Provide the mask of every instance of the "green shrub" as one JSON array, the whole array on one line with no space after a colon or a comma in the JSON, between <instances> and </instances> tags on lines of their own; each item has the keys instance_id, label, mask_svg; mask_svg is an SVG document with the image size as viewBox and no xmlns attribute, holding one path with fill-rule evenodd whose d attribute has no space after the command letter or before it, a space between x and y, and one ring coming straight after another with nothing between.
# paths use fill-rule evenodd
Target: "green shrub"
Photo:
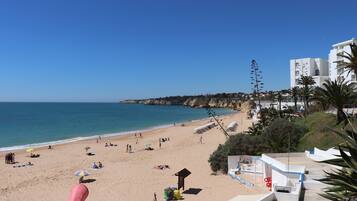
<instances>
[{"instance_id":1,"label":"green shrub","mask_svg":"<svg viewBox=\"0 0 357 201\"><path fill-rule=\"evenodd\" d=\"M291 151L296 151L296 148L299 141L302 136L307 132L307 128L297 124L295 124L285 119L279 118L273 121L268 127L266 127L262 135L262 137L267 146L270 148L270 152L279 152L283 153L289 151L289 147Z\"/></svg>"},{"instance_id":2,"label":"green shrub","mask_svg":"<svg viewBox=\"0 0 357 201\"><path fill-rule=\"evenodd\" d=\"M238 134L230 137L223 145L220 144L217 149L217 150L212 153L208 161L209 161L211 169L215 172L220 171L227 174L228 168L228 155L259 155L262 153L267 151L269 149L265 145L261 136L252 136L244 134Z\"/></svg>"}]
</instances>

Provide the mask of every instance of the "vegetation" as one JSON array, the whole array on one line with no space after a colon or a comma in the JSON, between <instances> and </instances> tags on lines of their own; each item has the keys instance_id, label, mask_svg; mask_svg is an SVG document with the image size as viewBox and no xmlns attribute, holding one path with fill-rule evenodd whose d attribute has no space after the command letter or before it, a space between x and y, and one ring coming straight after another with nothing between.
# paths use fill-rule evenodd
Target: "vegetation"
<instances>
[{"instance_id":1,"label":"vegetation","mask_svg":"<svg viewBox=\"0 0 357 201\"><path fill-rule=\"evenodd\" d=\"M294 102L294 110L295 112L299 109L297 107L297 103L299 96L299 88L297 87L293 87L291 90L291 96Z\"/></svg>"},{"instance_id":2,"label":"vegetation","mask_svg":"<svg viewBox=\"0 0 357 201\"><path fill-rule=\"evenodd\" d=\"M271 122L278 118L279 118L279 114L276 109L272 108L262 108L260 112L260 117L259 121L248 128L247 134L254 135L261 135L263 132L264 128L265 128L270 125Z\"/></svg>"},{"instance_id":3,"label":"vegetation","mask_svg":"<svg viewBox=\"0 0 357 201\"><path fill-rule=\"evenodd\" d=\"M285 152L289 150L293 151L296 150L297 142L299 138L303 135L306 129L299 125L292 123L285 119L277 118L270 122L268 126L264 127L265 129L254 134L256 135L240 134L234 135L229 137L225 144L218 146L217 150L212 153L209 159L209 161L212 171L216 172L221 171L227 173L228 169L227 165L228 155L260 155L265 152ZM289 139L291 143L289 147ZM258 124L263 126L263 123ZM261 133L258 136L257 133Z\"/></svg>"},{"instance_id":4,"label":"vegetation","mask_svg":"<svg viewBox=\"0 0 357 201\"><path fill-rule=\"evenodd\" d=\"M338 129L343 126L336 124L336 119L335 115L322 112L316 112L309 115L305 118L296 119L295 124L305 127L307 131L298 142L297 149L299 151L304 151L315 147L323 149L327 149L335 146L342 142L341 138L332 132L331 128Z\"/></svg>"},{"instance_id":5,"label":"vegetation","mask_svg":"<svg viewBox=\"0 0 357 201\"><path fill-rule=\"evenodd\" d=\"M347 83L343 80L339 81L335 80L336 81L327 81L323 85L323 87L317 87L316 90L315 94L315 99L321 103L326 107L330 105L337 109L337 113L336 117L337 119L337 123L339 123L346 119L347 117L343 110L344 106L348 104L353 104L351 103L356 102L357 96L355 92L355 84L353 83Z\"/></svg>"},{"instance_id":6,"label":"vegetation","mask_svg":"<svg viewBox=\"0 0 357 201\"><path fill-rule=\"evenodd\" d=\"M342 61L339 63L343 69L344 69L349 73L354 72L355 75L357 75L357 45L355 44L350 44L351 54L347 52L345 52L339 55L347 60L347 62L343 61Z\"/></svg>"},{"instance_id":7,"label":"vegetation","mask_svg":"<svg viewBox=\"0 0 357 201\"><path fill-rule=\"evenodd\" d=\"M217 149L211 155L208 161L209 161L212 171L216 172L221 171L227 174L228 168L228 155L259 155L264 152L268 151L268 147L265 146L263 138L260 136L252 136L244 134L238 134L229 137L225 144L220 144Z\"/></svg>"},{"instance_id":8,"label":"vegetation","mask_svg":"<svg viewBox=\"0 0 357 201\"><path fill-rule=\"evenodd\" d=\"M306 114L308 114L309 104L310 101L313 93L313 88L311 86L315 84L315 83L314 79L310 76L301 76L301 78L298 83L299 84L303 86L300 92L300 94L302 98L304 103L305 113Z\"/></svg>"},{"instance_id":9,"label":"vegetation","mask_svg":"<svg viewBox=\"0 0 357 201\"><path fill-rule=\"evenodd\" d=\"M353 128L342 131L334 130L333 132L339 136L343 139L343 143L338 146L340 152L341 158L329 160L323 162L337 166L338 168L330 172L326 172L326 177L319 180L324 183L329 185L325 190L324 188L325 193L320 195L327 199L336 201L337 200L357 200L357 131L354 129L352 124L349 125ZM348 152L349 154L345 153Z\"/></svg>"},{"instance_id":10,"label":"vegetation","mask_svg":"<svg viewBox=\"0 0 357 201\"><path fill-rule=\"evenodd\" d=\"M251 82L253 94L253 97L257 97L258 101L258 106L260 110L261 108L261 98L260 100L261 93L263 89L264 84L262 81L263 77L262 76L262 72L257 62L253 59L250 66L251 70Z\"/></svg>"},{"instance_id":11,"label":"vegetation","mask_svg":"<svg viewBox=\"0 0 357 201\"><path fill-rule=\"evenodd\" d=\"M299 139L305 134L307 130L304 126L300 125L297 125L291 122L286 119L280 118L279 118L275 120L264 130L262 136L266 145L270 148L270 152L274 152L281 153L292 151L296 151Z\"/></svg>"}]
</instances>

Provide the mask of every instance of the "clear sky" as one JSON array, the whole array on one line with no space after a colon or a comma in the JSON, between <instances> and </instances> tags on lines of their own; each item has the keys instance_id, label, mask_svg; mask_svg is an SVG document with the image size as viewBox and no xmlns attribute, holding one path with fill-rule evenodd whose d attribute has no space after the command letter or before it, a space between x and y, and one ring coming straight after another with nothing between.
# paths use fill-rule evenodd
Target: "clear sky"
<instances>
[{"instance_id":1,"label":"clear sky","mask_svg":"<svg viewBox=\"0 0 357 201\"><path fill-rule=\"evenodd\" d=\"M332 44L357 37L357 0L351 0L289 0L215 0L115 0L111 1L103 0L40 0L2 0L0 6L0 101L113 101L129 98L140 98L173 95L206 94L205 93L250 91L249 66L251 59L256 59L262 68L265 85L264 90L289 88L289 59L303 57L327 57Z\"/></svg>"}]
</instances>

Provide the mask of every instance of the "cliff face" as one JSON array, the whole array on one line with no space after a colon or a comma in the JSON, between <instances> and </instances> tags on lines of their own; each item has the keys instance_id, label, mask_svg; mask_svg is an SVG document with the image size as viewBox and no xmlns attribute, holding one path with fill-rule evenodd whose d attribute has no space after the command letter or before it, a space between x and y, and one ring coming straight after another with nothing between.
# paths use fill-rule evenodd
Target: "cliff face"
<instances>
[{"instance_id":1,"label":"cliff face","mask_svg":"<svg viewBox=\"0 0 357 201\"><path fill-rule=\"evenodd\" d=\"M121 101L121 103L137 104L156 105L181 105L198 108L212 107L213 108L228 108L237 110L241 110L245 112L252 108L255 102L249 101L245 101L244 98L234 97L220 97L216 95L212 95L210 96L195 96L173 97L157 98L137 100L129 100Z\"/></svg>"}]
</instances>

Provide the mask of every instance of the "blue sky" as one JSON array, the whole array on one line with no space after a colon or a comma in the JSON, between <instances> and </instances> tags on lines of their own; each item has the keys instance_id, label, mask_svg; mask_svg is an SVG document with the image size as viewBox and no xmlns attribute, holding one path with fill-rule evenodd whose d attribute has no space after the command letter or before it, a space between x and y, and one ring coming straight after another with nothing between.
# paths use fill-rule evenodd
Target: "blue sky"
<instances>
[{"instance_id":1,"label":"blue sky","mask_svg":"<svg viewBox=\"0 0 357 201\"><path fill-rule=\"evenodd\" d=\"M175 0L131 0L101 1L85 0L81 1L31 0L3 0L0 7L0 101L115 101L120 99L153 97L171 95L206 94L205 93L250 91L249 66L251 59L256 59L262 68L266 90L289 88L289 59L303 57L320 57L327 58L330 46L335 43L357 37L356 13L357 1L342 1L330 0L322 1L252 0L248 1L230 0L211 1Z\"/></svg>"}]
</instances>

